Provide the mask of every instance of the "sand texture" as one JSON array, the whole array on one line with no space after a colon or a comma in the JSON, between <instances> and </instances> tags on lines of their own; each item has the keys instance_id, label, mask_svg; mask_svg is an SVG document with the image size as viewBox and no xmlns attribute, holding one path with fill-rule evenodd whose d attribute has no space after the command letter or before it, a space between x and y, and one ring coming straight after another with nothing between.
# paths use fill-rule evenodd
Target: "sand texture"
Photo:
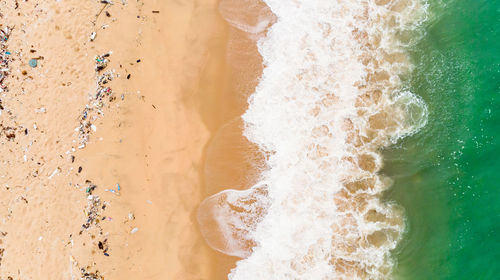
<instances>
[{"instance_id":1,"label":"sand texture","mask_svg":"<svg viewBox=\"0 0 500 280\"><path fill-rule=\"evenodd\" d=\"M45 1L0 0L1 29L9 27L10 35L5 44L9 73L2 83L6 88L0 95L0 279L212 279L214 272L213 254L200 235L196 221L196 207L206 194L203 182L203 161L204 149L221 119L205 109L222 88L224 68L223 60L226 43L226 25L217 12L217 0L191 1L128 1L114 0L112 5L91 0ZM30 59L35 59L37 67L29 66Z\"/></svg>"}]
</instances>

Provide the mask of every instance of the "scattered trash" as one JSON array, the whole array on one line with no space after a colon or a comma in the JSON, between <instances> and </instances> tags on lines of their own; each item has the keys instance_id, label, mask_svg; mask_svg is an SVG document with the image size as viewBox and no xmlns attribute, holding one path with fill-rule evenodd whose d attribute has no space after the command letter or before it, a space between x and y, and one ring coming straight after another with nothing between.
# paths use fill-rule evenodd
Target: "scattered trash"
<instances>
[{"instance_id":1,"label":"scattered trash","mask_svg":"<svg viewBox=\"0 0 500 280\"><path fill-rule=\"evenodd\" d=\"M89 272L86 270L91 268L81 268L80 271L81 271L81 275L80 279L83 280L104 280L104 278L97 269L95 272Z\"/></svg>"},{"instance_id":2,"label":"scattered trash","mask_svg":"<svg viewBox=\"0 0 500 280\"><path fill-rule=\"evenodd\" d=\"M117 184L117 190L111 189L106 189L104 190L115 194L119 196L120 194L120 192L121 188L119 184Z\"/></svg>"},{"instance_id":3,"label":"scattered trash","mask_svg":"<svg viewBox=\"0 0 500 280\"><path fill-rule=\"evenodd\" d=\"M48 178L49 179L50 179L61 171L62 170L58 167L59 168L56 168Z\"/></svg>"},{"instance_id":4,"label":"scattered trash","mask_svg":"<svg viewBox=\"0 0 500 280\"><path fill-rule=\"evenodd\" d=\"M107 65L109 61L107 58L111 55L111 52L109 52L102 55L96 56L95 60L96 62L96 72L98 72L104 69Z\"/></svg>"},{"instance_id":5,"label":"scattered trash","mask_svg":"<svg viewBox=\"0 0 500 280\"><path fill-rule=\"evenodd\" d=\"M92 122L98 119L103 114L102 109L106 104L107 102L111 102L115 100L112 89L109 87L109 83L114 79L115 75L114 70L104 71L108 65L110 55L111 57L112 52L108 52L101 55L96 56L95 59L96 85L97 84L95 93L89 97L90 102L85 107L80 118L80 126L75 129L75 131L79 132L79 136L80 144L84 146L88 142L91 132L96 132L97 128Z\"/></svg>"},{"instance_id":6,"label":"scattered trash","mask_svg":"<svg viewBox=\"0 0 500 280\"><path fill-rule=\"evenodd\" d=\"M136 227L134 227L131 231L130 233L132 234L136 233L139 229Z\"/></svg>"},{"instance_id":7,"label":"scattered trash","mask_svg":"<svg viewBox=\"0 0 500 280\"><path fill-rule=\"evenodd\" d=\"M86 193L90 194L91 195L93 191L98 187L95 185L90 184L86 189Z\"/></svg>"},{"instance_id":8,"label":"scattered trash","mask_svg":"<svg viewBox=\"0 0 500 280\"><path fill-rule=\"evenodd\" d=\"M152 201L148 200L145 201L149 204L152 204Z\"/></svg>"},{"instance_id":9,"label":"scattered trash","mask_svg":"<svg viewBox=\"0 0 500 280\"><path fill-rule=\"evenodd\" d=\"M107 243L108 239L104 239L103 241L99 241L98 244L98 248L103 251L103 254L107 256L109 256L108 252L109 248Z\"/></svg>"},{"instance_id":10,"label":"scattered trash","mask_svg":"<svg viewBox=\"0 0 500 280\"><path fill-rule=\"evenodd\" d=\"M152 13L160 13L160 11L154 10L153 9Z\"/></svg>"},{"instance_id":11,"label":"scattered trash","mask_svg":"<svg viewBox=\"0 0 500 280\"><path fill-rule=\"evenodd\" d=\"M95 40L97 33L96 32L92 32L90 36L90 40L91 42Z\"/></svg>"},{"instance_id":12,"label":"scattered trash","mask_svg":"<svg viewBox=\"0 0 500 280\"><path fill-rule=\"evenodd\" d=\"M128 215L128 219L131 221L135 219L135 217L133 213L129 213Z\"/></svg>"},{"instance_id":13,"label":"scattered trash","mask_svg":"<svg viewBox=\"0 0 500 280\"><path fill-rule=\"evenodd\" d=\"M33 68L37 67L38 66L38 62L37 59L30 59L29 62L29 66Z\"/></svg>"},{"instance_id":14,"label":"scattered trash","mask_svg":"<svg viewBox=\"0 0 500 280\"><path fill-rule=\"evenodd\" d=\"M46 108L42 107L37 109L36 108L35 112L40 113L46 113Z\"/></svg>"},{"instance_id":15,"label":"scattered trash","mask_svg":"<svg viewBox=\"0 0 500 280\"><path fill-rule=\"evenodd\" d=\"M0 44L0 92L4 92L8 91L7 86L3 84L4 79L10 74L9 63L12 59L11 56L11 52L7 51L7 47L6 43L8 40L11 33L11 29L7 26L2 29L0 29L0 39L1 37ZM1 110L4 110L0 103Z\"/></svg>"},{"instance_id":16,"label":"scattered trash","mask_svg":"<svg viewBox=\"0 0 500 280\"><path fill-rule=\"evenodd\" d=\"M88 203L87 207L84 211L86 214L87 218L86 222L82 225L82 231L79 233L81 234L83 230L85 230L89 229L91 225L97 225L100 217L100 213L99 213L101 205L100 197L98 196L90 195L87 197Z\"/></svg>"}]
</instances>

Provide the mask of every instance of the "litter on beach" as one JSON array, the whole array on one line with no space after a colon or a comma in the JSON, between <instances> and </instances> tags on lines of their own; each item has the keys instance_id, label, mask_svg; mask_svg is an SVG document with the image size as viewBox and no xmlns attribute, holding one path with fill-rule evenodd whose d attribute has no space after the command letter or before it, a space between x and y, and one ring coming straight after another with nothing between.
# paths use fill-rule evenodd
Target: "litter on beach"
<instances>
[{"instance_id":1,"label":"litter on beach","mask_svg":"<svg viewBox=\"0 0 500 280\"><path fill-rule=\"evenodd\" d=\"M132 221L133 219L134 221L135 217L133 213L129 213L128 216L128 220Z\"/></svg>"},{"instance_id":2,"label":"litter on beach","mask_svg":"<svg viewBox=\"0 0 500 280\"><path fill-rule=\"evenodd\" d=\"M136 227L134 227L131 231L130 233L132 234L136 233L139 229Z\"/></svg>"},{"instance_id":3,"label":"litter on beach","mask_svg":"<svg viewBox=\"0 0 500 280\"><path fill-rule=\"evenodd\" d=\"M29 62L29 66L33 68L37 67L38 66L38 62L37 59L30 59Z\"/></svg>"}]
</instances>

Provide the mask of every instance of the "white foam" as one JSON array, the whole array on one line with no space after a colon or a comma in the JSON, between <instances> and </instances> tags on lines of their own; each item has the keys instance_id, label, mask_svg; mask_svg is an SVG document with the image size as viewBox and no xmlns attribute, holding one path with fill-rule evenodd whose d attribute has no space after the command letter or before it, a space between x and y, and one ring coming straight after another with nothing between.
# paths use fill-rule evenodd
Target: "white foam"
<instances>
[{"instance_id":1,"label":"white foam","mask_svg":"<svg viewBox=\"0 0 500 280\"><path fill-rule=\"evenodd\" d=\"M267 36L257 42L265 67L260 83L249 100L249 108L243 116L245 123L245 136L267 154L267 168L262 175L263 181L246 191L227 190L210 197L201 204L198 216L204 236L212 247L227 254L242 257L228 277L233 280L277 279L385 279L391 271L393 264L389 251L395 248L403 230L402 212L397 206L381 203L379 196L389 183L375 173L381 168L381 157L377 152L379 148L417 131L426 124L427 110L424 101L407 91L402 91L400 78L410 67L397 39L404 31L413 29L426 8L417 0L406 1L372 0L359 1L267 0L265 2L278 19L268 31Z\"/></svg>"}]
</instances>

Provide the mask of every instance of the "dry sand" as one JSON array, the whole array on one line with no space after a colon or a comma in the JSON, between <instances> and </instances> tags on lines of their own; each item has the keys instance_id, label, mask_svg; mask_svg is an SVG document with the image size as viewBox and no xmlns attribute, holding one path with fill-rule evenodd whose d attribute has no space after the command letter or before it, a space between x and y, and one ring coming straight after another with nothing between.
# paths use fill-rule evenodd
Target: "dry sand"
<instances>
[{"instance_id":1,"label":"dry sand","mask_svg":"<svg viewBox=\"0 0 500 280\"><path fill-rule=\"evenodd\" d=\"M227 98L235 90L228 85L233 69L225 64L228 27L218 13L216 0L141 1L133 0L114 0L114 5L105 5L96 0L37 1L5 0L0 2L2 28L9 26L14 28L7 44L13 60L9 63L10 75L4 82L10 90L0 94L2 107L0 123L0 279L83 279L81 269L101 275L106 279L221 279L233 263L234 259L222 257L209 248L200 236L196 219L196 207L208 193L205 188L203 166L205 149L208 142L222 124L242 113L243 101ZM83 110L96 90L95 55L112 51L106 71L114 69L116 78L109 84L113 91L114 100L105 97L100 118L91 121L96 128L83 149L79 149L79 134L74 130L79 126ZM91 223L88 229L82 227L87 221L89 206L93 202L99 203L93 211L99 221ZM38 58L38 67L32 69L27 62L32 58ZM121 188L119 195L105 190L117 190L117 183ZM97 33L94 41L88 40L92 32ZM95 190L87 191L95 183Z\"/></svg>"}]
</instances>

